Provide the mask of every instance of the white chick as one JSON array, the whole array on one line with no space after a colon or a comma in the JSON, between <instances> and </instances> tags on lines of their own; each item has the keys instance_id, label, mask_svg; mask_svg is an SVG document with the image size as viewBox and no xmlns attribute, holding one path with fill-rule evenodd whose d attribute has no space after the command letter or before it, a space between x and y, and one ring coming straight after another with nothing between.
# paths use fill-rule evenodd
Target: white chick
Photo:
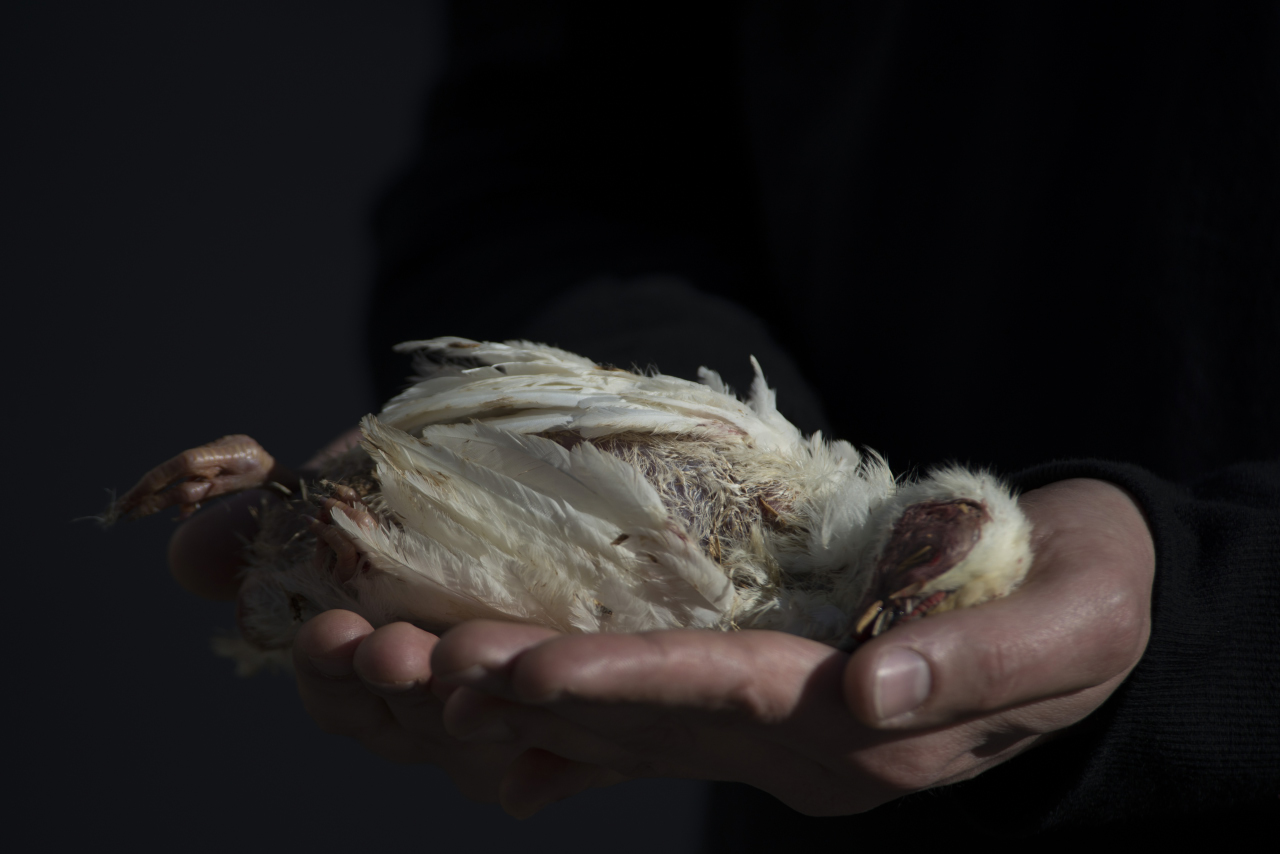
<instances>
[{"instance_id":1,"label":"white chick","mask_svg":"<svg viewBox=\"0 0 1280 854\"><path fill-rule=\"evenodd\" d=\"M378 626L403 619L435 632L474 617L531 622L566 632L631 632L682 627L780 630L847 649L902 622L1006 595L1022 581L1031 564L1030 527L1009 490L988 474L953 467L935 471L917 483L897 484L880 456L816 434L807 439L779 413L758 365L747 403L734 398L715 372L702 368L701 383L604 367L562 350L522 341L493 343L441 337L398 346L417 355L418 381L361 424L363 442L305 481L285 470L247 436L230 436L180 455L155 468L108 510L107 521L178 505L186 516L210 497L271 484L287 496L263 501L238 604L239 639L221 646L248 670L285 656L301 623L324 610L343 607Z\"/></svg>"}]
</instances>

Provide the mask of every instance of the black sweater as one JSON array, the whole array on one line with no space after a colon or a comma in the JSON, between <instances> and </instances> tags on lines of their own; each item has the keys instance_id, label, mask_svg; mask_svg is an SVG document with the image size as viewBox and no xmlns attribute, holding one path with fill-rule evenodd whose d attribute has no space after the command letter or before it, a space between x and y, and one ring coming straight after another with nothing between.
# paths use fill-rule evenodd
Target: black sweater
<instances>
[{"instance_id":1,"label":"black sweater","mask_svg":"<svg viewBox=\"0 0 1280 854\"><path fill-rule=\"evenodd\" d=\"M1023 489L1082 475L1125 485L1146 509L1158 547L1153 636L1142 662L1113 698L1069 735L964 784L918 795L855 819L803 820L742 790L717 796L717 844L738 851L831 838L872 842L877 821L899 840L905 823L950 813L982 836L1202 827L1227 838L1275 807L1280 790L1280 196L1280 12L1275 4L1162 4L1147 11L1066 3L992 5L889 3L578 3L517 1L454 3L448 68L431 101L420 165L390 195L378 216L381 268L369 339L385 397L407 371L388 351L393 342L441 334L548 341L602 361L689 376L703 363L745 388L753 353L779 391L779 408L805 430L820 428L883 452L896 470L956 460L998 469Z\"/></svg>"}]
</instances>

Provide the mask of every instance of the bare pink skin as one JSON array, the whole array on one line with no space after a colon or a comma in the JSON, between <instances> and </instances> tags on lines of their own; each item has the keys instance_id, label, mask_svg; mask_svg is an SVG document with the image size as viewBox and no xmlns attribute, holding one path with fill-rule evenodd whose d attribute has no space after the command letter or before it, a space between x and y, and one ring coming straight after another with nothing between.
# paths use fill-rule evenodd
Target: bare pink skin
<instances>
[{"instance_id":1,"label":"bare pink skin","mask_svg":"<svg viewBox=\"0 0 1280 854\"><path fill-rule=\"evenodd\" d=\"M368 570L368 563L350 537L333 523L333 512L338 512L365 528L377 524L358 494L347 486L337 485L332 488L336 497L327 499L321 507L316 518L308 527L309 531L317 537L316 569L333 571L340 581L349 581L357 574Z\"/></svg>"},{"instance_id":2,"label":"bare pink skin","mask_svg":"<svg viewBox=\"0 0 1280 854\"><path fill-rule=\"evenodd\" d=\"M841 648L851 648L883 633L893 626L925 616L950 595L942 590L924 599L916 595L924 584L945 574L965 559L980 538L983 526L991 520L985 507L968 499L921 502L907 507L895 524L891 537L878 562L875 573L878 587L874 602L853 631L857 643L841 644Z\"/></svg>"}]
</instances>

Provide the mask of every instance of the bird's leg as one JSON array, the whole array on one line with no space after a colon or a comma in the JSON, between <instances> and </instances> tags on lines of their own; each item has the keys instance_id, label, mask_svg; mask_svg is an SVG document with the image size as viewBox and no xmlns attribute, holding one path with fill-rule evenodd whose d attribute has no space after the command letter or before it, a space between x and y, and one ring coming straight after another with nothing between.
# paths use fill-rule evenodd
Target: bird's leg
<instances>
[{"instance_id":1,"label":"bird's leg","mask_svg":"<svg viewBox=\"0 0 1280 854\"><path fill-rule=\"evenodd\" d=\"M201 502L215 497L276 483L288 490L297 486L297 476L281 466L253 439L244 435L229 435L204 445L183 452L149 471L132 489L109 507L103 519L107 525L122 517L139 518L153 514L169 506L179 506L179 518L186 518L198 509Z\"/></svg>"},{"instance_id":2,"label":"bird's leg","mask_svg":"<svg viewBox=\"0 0 1280 854\"><path fill-rule=\"evenodd\" d=\"M368 569L368 561L347 533L334 524L333 515L335 511L342 514L362 528L369 528L377 524L356 491L345 485L333 485L333 496L325 500L308 529L317 539L315 566L322 571L332 570L340 582L345 582Z\"/></svg>"}]
</instances>

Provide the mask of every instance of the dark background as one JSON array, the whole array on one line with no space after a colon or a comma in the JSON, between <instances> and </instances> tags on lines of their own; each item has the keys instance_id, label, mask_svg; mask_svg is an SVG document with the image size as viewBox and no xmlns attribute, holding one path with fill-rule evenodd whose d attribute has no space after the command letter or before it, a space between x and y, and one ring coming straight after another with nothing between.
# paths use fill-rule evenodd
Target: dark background
<instances>
[{"instance_id":1,"label":"dark background","mask_svg":"<svg viewBox=\"0 0 1280 854\"><path fill-rule=\"evenodd\" d=\"M230 432L248 432L285 463L296 463L376 406L361 345L364 302L373 272L368 220L374 201L411 158L425 95L441 58L441 19L435 5L407 0L235 0L107 4L10 2L0 14L0 280L5 298L6 442L14 462L7 492L8 650L5 836L44 846L122 842L140 850L298 850L401 849L695 851L704 791L699 784L642 781L584 795L522 823L464 799L435 768L393 766L365 754L356 744L320 733L302 712L287 677L239 678L208 650L209 637L231 625L231 607L192 599L169 578L163 553L173 524L161 518L104 532L80 517L101 511L109 488L126 489L146 469L181 450Z\"/></svg>"}]
</instances>

